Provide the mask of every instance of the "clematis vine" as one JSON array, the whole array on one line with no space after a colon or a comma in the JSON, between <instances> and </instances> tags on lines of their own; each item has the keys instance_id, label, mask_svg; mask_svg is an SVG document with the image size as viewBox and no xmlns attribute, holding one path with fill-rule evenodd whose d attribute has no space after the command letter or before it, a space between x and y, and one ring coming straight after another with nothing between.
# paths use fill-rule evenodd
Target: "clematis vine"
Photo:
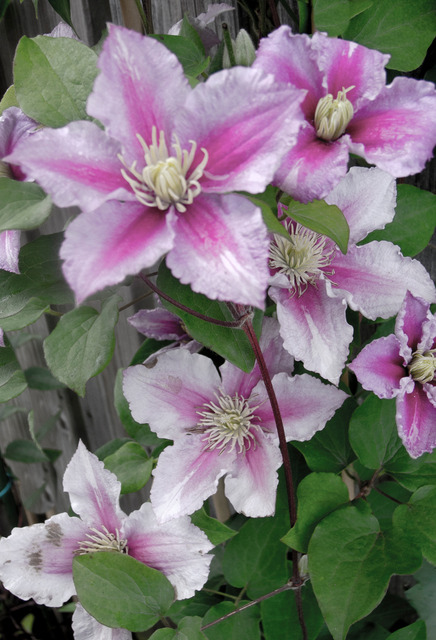
<instances>
[{"instance_id":1,"label":"clematis vine","mask_svg":"<svg viewBox=\"0 0 436 640\"><path fill-rule=\"evenodd\" d=\"M154 474L151 498L158 521L163 522L199 509L205 499L215 493L220 477L225 476L225 493L237 511L253 517L271 516L274 512L278 480L277 471L282 463L274 417L257 363L248 375L227 361L218 370L209 358L181 349L160 354L151 364L129 367L124 373L124 392L136 421L147 424L161 437L175 441L161 453ZM311 438L330 419L346 398L345 393L308 375L290 377L294 361L283 349L276 320L266 317L261 338L261 345L280 407L287 439L303 441Z\"/></svg>"},{"instance_id":2,"label":"clematis vine","mask_svg":"<svg viewBox=\"0 0 436 640\"><path fill-rule=\"evenodd\" d=\"M64 474L64 490L69 493L72 509L80 517L71 517L66 513L55 515L42 524L14 529L9 537L0 540L0 578L7 589L22 599L33 598L37 603L55 607L60 606L76 593L72 575L72 563L75 555L104 551L126 553L147 565L161 571L173 585L178 599L190 597L206 582L212 556L206 553L213 547L205 534L193 525L187 517L176 519L162 528L158 523L150 503L143 504L140 509L127 516L119 507L121 485L114 474L104 468L103 464L80 443ZM83 618L88 616L79 610L75 622L84 634L77 636L80 640L87 637L85 631L89 626L87 622L83 631ZM107 635L105 626L100 634L92 637L125 639L126 635ZM92 624L99 628L100 624L93 620Z\"/></svg>"},{"instance_id":3,"label":"clematis vine","mask_svg":"<svg viewBox=\"0 0 436 640\"><path fill-rule=\"evenodd\" d=\"M399 76L389 86L385 86L386 76L384 68L390 56L357 44L317 32L311 37L292 33L289 27L283 26L261 41L254 66L273 74L277 80L294 85L306 93L302 107L306 121L298 136L297 144L288 152L273 180L280 188L302 202L324 198L346 173L349 152L362 156L367 161L397 177L407 176L421 171L432 153L436 140L436 91L433 83Z\"/></svg>"},{"instance_id":4,"label":"clematis vine","mask_svg":"<svg viewBox=\"0 0 436 640\"><path fill-rule=\"evenodd\" d=\"M352 327L346 322L346 305L372 320L394 316L399 310L408 289L428 302L436 302L436 289L428 273L418 261L402 256L399 247L389 242L373 242L358 246L370 231L382 228L394 218L396 196L395 181L389 174L376 168L368 169L354 167L325 200L340 207L351 229L347 254L343 255L333 241L288 219L282 223L289 232L289 240L276 234L270 245L270 265L271 273L269 295L277 304L277 315L285 348L304 364L307 369L314 371L336 384L344 368L353 334Z\"/></svg>"},{"instance_id":5,"label":"clematis vine","mask_svg":"<svg viewBox=\"0 0 436 640\"><path fill-rule=\"evenodd\" d=\"M397 317L394 334L377 339L367 345L349 366L365 389L372 391L381 399L396 398L396 420L399 434L408 452L414 459L426 452L432 452L436 444L436 315L431 313L429 303L407 292L406 296Z\"/></svg>"},{"instance_id":6,"label":"clematis vine","mask_svg":"<svg viewBox=\"0 0 436 640\"><path fill-rule=\"evenodd\" d=\"M41 184L59 206L78 205L83 211L68 227L61 251L65 275L79 302L98 290L152 265L165 255L168 267L179 280L212 299L228 300L263 307L268 277L267 259L268 241L260 210L247 199L229 192L240 190L255 193L263 191L272 178L284 154L294 142L303 119L300 107L302 93L293 87L281 85L258 69L236 68L214 74L205 82L191 88L176 57L158 41L111 24L98 63L100 71L87 104L88 114L105 124L105 131L88 121L74 122L61 129L46 129L16 149L6 160L17 163Z\"/></svg>"}]
</instances>

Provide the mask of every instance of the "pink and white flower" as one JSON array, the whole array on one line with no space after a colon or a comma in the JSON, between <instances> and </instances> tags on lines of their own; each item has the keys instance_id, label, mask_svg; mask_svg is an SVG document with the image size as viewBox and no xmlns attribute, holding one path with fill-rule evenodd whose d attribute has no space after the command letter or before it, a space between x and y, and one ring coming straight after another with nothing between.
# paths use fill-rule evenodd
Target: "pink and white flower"
<instances>
[{"instance_id":1,"label":"pink and white flower","mask_svg":"<svg viewBox=\"0 0 436 640\"><path fill-rule=\"evenodd\" d=\"M193 525L187 517L174 520L163 527L158 524L150 503L143 504L140 509L127 515L120 509L119 502L121 484L113 474L80 442L77 450L66 469L63 484L70 497L72 509L80 517L71 517L66 513L55 515L44 523L14 529L9 537L0 539L0 578L7 589L22 599L33 598L37 603L55 607L60 606L76 593L72 573L72 563L75 555L105 550L126 553L147 565L161 571L173 585L178 599L182 599L193 596L196 589L201 589L207 579L209 566L212 556L206 553L212 546L205 534Z\"/></svg>"},{"instance_id":2,"label":"pink and white flower","mask_svg":"<svg viewBox=\"0 0 436 640\"><path fill-rule=\"evenodd\" d=\"M267 261L268 239L260 210L244 197L229 192L243 190L252 193L262 192L272 178L284 154L293 143L303 120L300 105L302 93L291 86L279 85L260 70L237 68L213 74L206 82L191 88L176 57L158 41L111 24L98 63L100 71L87 104L88 113L105 125L105 132L92 122L79 121L57 130L46 129L14 151L8 160L17 162L37 180L59 206L77 205L84 211L68 227L61 251L65 275L79 302L101 288L118 283L126 276L151 266L164 255L173 274L183 283L213 299L228 300L263 307L268 275Z\"/></svg>"},{"instance_id":3,"label":"pink and white flower","mask_svg":"<svg viewBox=\"0 0 436 640\"><path fill-rule=\"evenodd\" d=\"M274 512L278 479L277 470L282 463L274 417L258 365L248 374L227 362L217 370L209 358L183 350L164 352L152 365L128 367L124 375L124 392L136 421L148 424L160 437L172 439L175 443L160 453L150 497L158 520L163 522L183 514L192 513L201 507L205 499L215 493L220 477L225 476L225 492L235 509L251 517L271 516ZM308 375L289 377L294 361L283 349L276 320L268 318L264 322L261 344L281 411L287 440L308 440L330 419L346 398L345 393Z\"/></svg>"},{"instance_id":4,"label":"pink and white flower","mask_svg":"<svg viewBox=\"0 0 436 640\"><path fill-rule=\"evenodd\" d=\"M365 389L372 391L380 398L385 399L396 398L396 420L399 434L408 452L414 459L426 452L432 452L436 444L436 315L431 313L430 304L408 292L397 317L394 334L377 339L367 345L349 366Z\"/></svg>"},{"instance_id":5,"label":"pink and white flower","mask_svg":"<svg viewBox=\"0 0 436 640\"><path fill-rule=\"evenodd\" d=\"M353 336L353 330L346 320L346 307L359 311L368 319L389 318L397 313L408 289L428 302L436 302L436 290L430 276L418 261L402 256L399 247L387 241L358 245L370 231L382 228L394 218L396 194L395 180L388 174L378 169L352 168L326 199L327 203L337 205L342 211L351 229L347 254L343 255L331 239L305 228L290 219L283 222L290 235L289 239L276 235L271 243L270 254L271 273L269 295L277 304L277 315L285 348L308 369L337 384L348 357L349 345Z\"/></svg>"},{"instance_id":6,"label":"pink and white flower","mask_svg":"<svg viewBox=\"0 0 436 640\"><path fill-rule=\"evenodd\" d=\"M349 152L362 156L369 162L397 177L405 176L420 172L432 154L436 139L436 91L433 83L398 76L388 87L384 68L390 56L354 43L337 38L330 38L319 32L310 37L292 33L289 27L283 26L261 41L254 67L275 75L276 79L305 91L306 95L302 106L306 121L299 134L297 143L286 155L274 179L275 184L298 200L305 202L324 198L346 173Z\"/></svg>"}]
</instances>

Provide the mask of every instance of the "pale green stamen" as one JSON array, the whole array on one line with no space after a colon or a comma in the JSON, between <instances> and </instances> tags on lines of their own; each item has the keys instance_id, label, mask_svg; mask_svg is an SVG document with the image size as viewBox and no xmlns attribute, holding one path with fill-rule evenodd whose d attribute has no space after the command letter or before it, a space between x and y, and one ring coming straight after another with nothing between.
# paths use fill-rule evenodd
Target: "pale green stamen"
<instances>
[{"instance_id":1,"label":"pale green stamen","mask_svg":"<svg viewBox=\"0 0 436 640\"><path fill-rule=\"evenodd\" d=\"M156 207L163 211L174 205L178 212L186 212L186 205L190 205L202 190L199 181L203 174L208 160L208 154L205 148L200 148L204 156L202 161L190 172L196 153L197 145L194 141L190 141L191 147L190 151L181 148L178 138L174 136L175 141L172 145L175 152L175 156L169 154L164 132L160 131L158 141L156 127L152 128L152 145L147 145L141 135L137 134L138 139L144 152L145 167L139 172L136 160L129 167L121 154L117 155L123 166L121 173L132 189L137 199L145 206Z\"/></svg>"},{"instance_id":2,"label":"pale green stamen","mask_svg":"<svg viewBox=\"0 0 436 640\"><path fill-rule=\"evenodd\" d=\"M260 430L260 426L254 422L260 419L253 413L260 405L251 407L246 399L237 394L233 397L226 394L216 395L217 403L210 402L203 405L204 410L196 412L202 417L192 431L205 433L208 437L208 441L204 450L210 451L218 449L221 455L226 450L230 452L239 447L238 453L245 452L251 448L255 448L257 444L253 430Z\"/></svg>"},{"instance_id":3,"label":"pale green stamen","mask_svg":"<svg viewBox=\"0 0 436 640\"><path fill-rule=\"evenodd\" d=\"M117 528L115 534L109 532L104 525L101 530L94 528L89 529L94 535L87 533L86 536L88 539L79 543L79 547L74 552L75 555L81 555L101 551L113 551L123 553L128 553L127 540L121 538Z\"/></svg>"},{"instance_id":4,"label":"pale green stamen","mask_svg":"<svg viewBox=\"0 0 436 640\"><path fill-rule=\"evenodd\" d=\"M318 137L324 140L329 141L335 140L341 136L345 131L354 114L353 106L346 96L347 93L355 87L353 86L338 92L337 97L334 99L332 94L328 94L324 97L320 99L317 105L314 118L315 129Z\"/></svg>"},{"instance_id":5,"label":"pale green stamen","mask_svg":"<svg viewBox=\"0 0 436 640\"><path fill-rule=\"evenodd\" d=\"M289 239L279 235L274 235L274 240L270 246L270 267L285 275L289 280L291 289L297 290L300 297L306 290L309 284L315 286L317 281L321 274L332 275L334 271L325 271L332 261L336 248L326 246L328 238L304 227L298 223L287 225L290 236Z\"/></svg>"},{"instance_id":6,"label":"pale green stamen","mask_svg":"<svg viewBox=\"0 0 436 640\"><path fill-rule=\"evenodd\" d=\"M424 383L432 381L434 379L436 370L436 356L435 358L436 349L426 351L418 350L413 353L411 362L408 366L409 372L413 379L418 382Z\"/></svg>"}]
</instances>

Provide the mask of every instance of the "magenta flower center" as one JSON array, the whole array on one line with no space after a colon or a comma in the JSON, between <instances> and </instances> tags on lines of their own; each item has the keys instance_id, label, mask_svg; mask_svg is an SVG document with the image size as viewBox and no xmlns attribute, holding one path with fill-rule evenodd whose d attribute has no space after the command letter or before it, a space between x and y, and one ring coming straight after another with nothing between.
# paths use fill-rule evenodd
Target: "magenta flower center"
<instances>
[{"instance_id":1,"label":"magenta flower center","mask_svg":"<svg viewBox=\"0 0 436 640\"><path fill-rule=\"evenodd\" d=\"M408 366L409 372L413 379L418 382L425 383L432 381L434 379L436 370L436 356L435 358L436 349L426 351L418 350L412 354L412 359Z\"/></svg>"},{"instance_id":2,"label":"magenta flower center","mask_svg":"<svg viewBox=\"0 0 436 640\"><path fill-rule=\"evenodd\" d=\"M238 446L241 453L256 447L256 439L253 431L262 429L255 422L260 418L253 413L260 405L251 407L248 401L237 394L233 397L226 394L216 395L217 403L211 402L203 405L204 410L197 412L201 417L194 430L207 434L207 444L204 450L210 451L218 449L220 454L227 450L231 452Z\"/></svg>"},{"instance_id":3,"label":"magenta flower center","mask_svg":"<svg viewBox=\"0 0 436 640\"><path fill-rule=\"evenodd\" d=\"M186 206L192 204L193 200L201 191L200 181L208 160L208 154L205 148L201 148L204 157L200 163L192 167L196 153L197 145L194 141L190 141L191 147L190 151L181 148L178 138L174 135L175 142L171 145L175 154L170 154L166 143L164 131L160 131L158 140L156 127L152 128L152 145L147 145L140 134L136 134L144 153L145 166L139 171L135 160L129 167L120 153L118 157L123 165L121 173L132 189L137 199L144 205L150 207L156 207L163 211L173 205L180 212L186 211Z\"/></svg>"},{"instance_id":4,"label":"magenta flower center","mask_svg":"<svg viewBox=\"0 0 436 640\"><path fill-rule=\"evenodd\" d=\"M327 141L333 141L340 137L345 131L354 114L353 106L346 96L347 92L353 89L353 86L338 92L337 97L334 99L332 94L328 94L319 100L315 111L314 122L317 135L320 138Z\"/></svg>"},{"instance_id":5,"label":"magenta flower center","mask_svg":"<svg viewBox=\"0 0 436 640\"><path fill-rule=\"evenodd\" d=\"M115 534L108 531L106 527L102 526L101 530L95 528L91 528L89 533L86 534L87 540L80 542L78 548L74 551L75 555L81 555L101 551L111 551L123 553L128 553L127 540L120 538L120 534L117 528Z\"/></svg>"},{"instance_id":6,"label":"magenta flower center","mask_svg":"<svg viewBox=\"0 0 436 640\"><path fill-rule=\"evenodd\" d=\"M327 275L333 275L333 271L325 271L334 257L335 249L326 237L302 226L298 223L288 223L287 227L289 232L289 239L279 235L274 235L274 239L270 245L270 267L288 278L291 288L301 296L307 289L309 285L316 286L316 282L322 274Z\"/></svg>"}]
</instances>

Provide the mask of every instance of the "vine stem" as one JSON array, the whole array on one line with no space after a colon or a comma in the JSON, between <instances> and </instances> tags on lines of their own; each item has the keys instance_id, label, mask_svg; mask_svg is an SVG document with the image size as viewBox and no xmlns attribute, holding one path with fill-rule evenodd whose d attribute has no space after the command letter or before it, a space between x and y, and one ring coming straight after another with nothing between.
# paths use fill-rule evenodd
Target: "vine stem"
<instances>
[{"instance_id":1,"label":"vine stem","mask_svg":"<svg viewBox=\"0 0 436 640\"><path fill-rule=\"evenodd\" d=\"M297 517L295 494L291 466L283 423L277 399L269 372L258 340L252 324L251 319L247 319L242 328L246 334L255 355L268 396L274 416L279 439L279 445L283 460L286 486L287 491L290 522L291 528L295 525ZM298 563L299 556L298 551L291 549L293 573L292 574L291 587L295 588L296 603L300 626L302 631L303 640L307 640L308 636L302 607L301 588L304 583L300 575ZM236 317L241 316L245 308L241 305L236 305L228 304L229 308Z\"/></svg>"}]
</instances>

